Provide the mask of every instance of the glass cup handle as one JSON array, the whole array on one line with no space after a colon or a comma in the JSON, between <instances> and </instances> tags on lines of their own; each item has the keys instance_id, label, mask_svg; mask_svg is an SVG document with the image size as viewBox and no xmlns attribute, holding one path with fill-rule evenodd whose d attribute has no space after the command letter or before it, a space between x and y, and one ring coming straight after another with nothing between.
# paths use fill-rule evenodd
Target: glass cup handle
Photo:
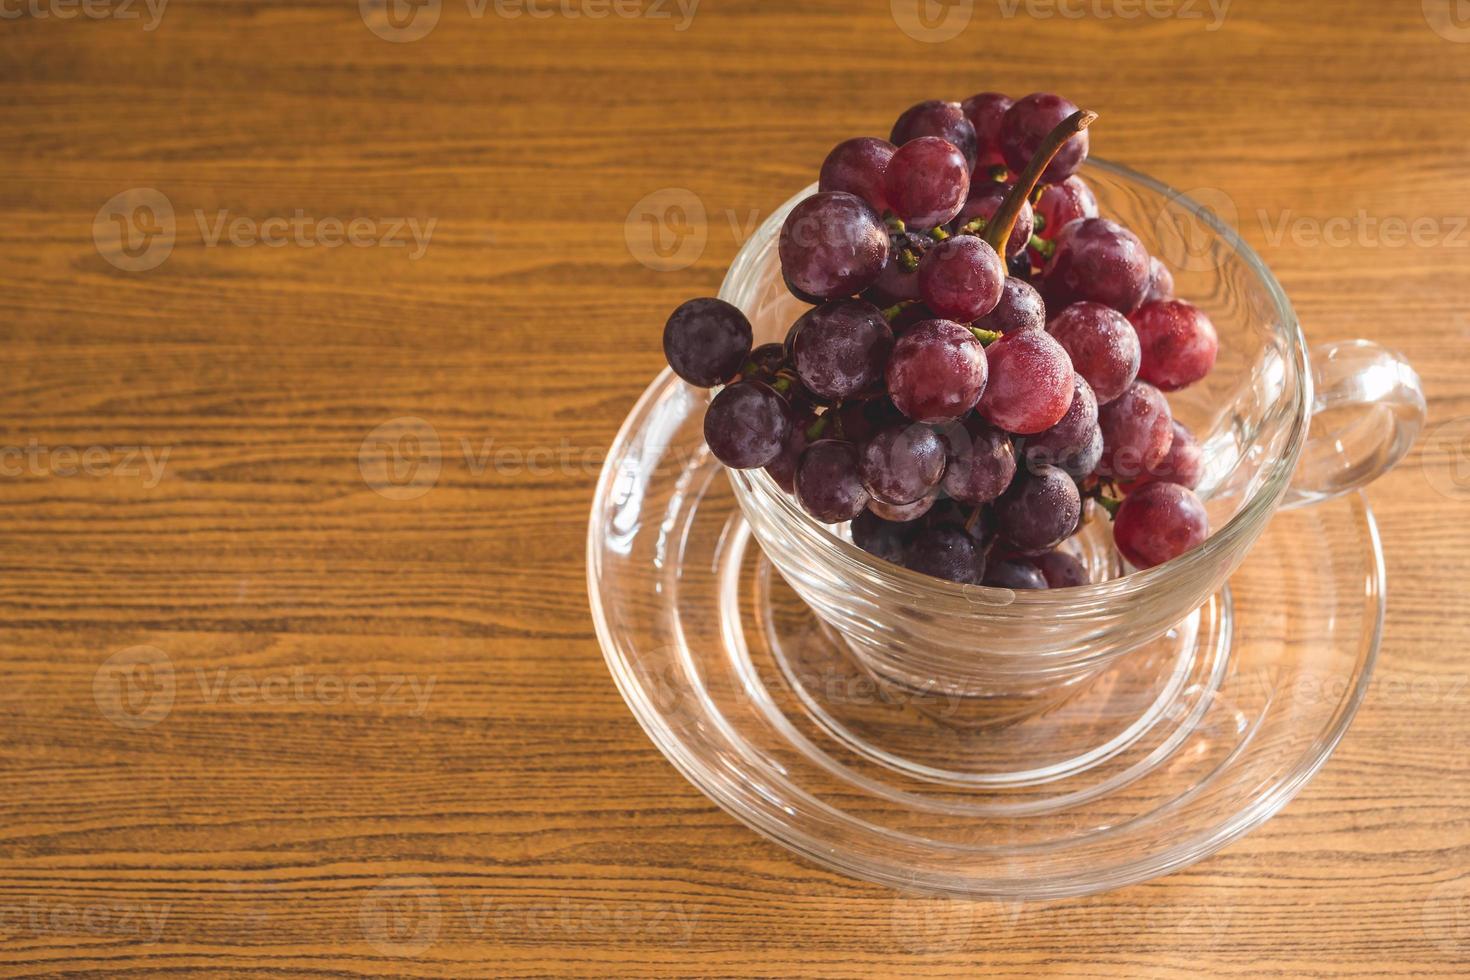
<instances>
[{"instance_id":1,"label":"glass cup handle","mask_svg":"<svg viewBox=\"0 0 1470 980\"><path fill-rule=\"evenodd\" d=\"M1393 468L1410 449L1426 419L1426 404L1419 377L1410 364L1396 352L1366 340L1326 342L1309 350L1314 383L1314 397L1307 443L1281 507L1299 507L1330 499L1363 487Z\"/></svg>"}]
</instances>

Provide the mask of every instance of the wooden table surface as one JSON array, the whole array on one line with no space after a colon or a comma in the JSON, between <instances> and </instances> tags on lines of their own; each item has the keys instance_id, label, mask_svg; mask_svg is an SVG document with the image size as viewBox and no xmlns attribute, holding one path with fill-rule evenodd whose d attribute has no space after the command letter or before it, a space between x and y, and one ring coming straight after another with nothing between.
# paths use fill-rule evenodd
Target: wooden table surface
<instances>
[{"instance_id":1,"label":"wooden table surface","mask_svg":"<svg viewBox=\"0 0 1470 980\"><path fill-rule=\"evenodd\" d=\"M1470 487L1470 120L1470 28L1449 0L1302 3L1291 0L1014 0L761 2L754 0L421 0L420 4L0 0L0 364L0 651L0 973L8 975L1063 976L1450 976L1470 970L1470 561L1465 528ZM1431 400L1431 427L1403 467L1373 487L1391 581L1379 679L1328 766L1284 812L1245 839L1181 874L1089 899L1013 907L909 898L823 871L765 841L709 803L662 759L619 699L594 638L584 583L584 525L599 464L623 416L660 365L659 325L675 303L711 291L757 220L811 178L832 142L886 129L905 105L987 89L1059 91L1101 112L1093 150L1184 187L1226 194L1242 232L1278 271L1313 338L1366 337L1395 345L1417 364Z\"/></svg>"}]
</instances>

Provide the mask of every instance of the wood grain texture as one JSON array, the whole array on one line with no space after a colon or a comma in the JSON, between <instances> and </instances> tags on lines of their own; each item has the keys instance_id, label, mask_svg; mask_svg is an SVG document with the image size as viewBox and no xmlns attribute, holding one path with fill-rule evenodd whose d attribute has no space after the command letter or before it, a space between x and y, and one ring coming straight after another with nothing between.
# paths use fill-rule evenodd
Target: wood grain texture
<instances>
[{"instance_id":1,"label":"wood grain texture","mask_svg":"<svg viewBox=\"0 0 1470 980\"><path fill-rule=\"evenodd\" d=\"M1219 21L1203 1L1154 4L1179 16L1126 18L1143 5L1109 0L1062 6L977 0L929 10L971 17L954 39L926 43L901 31L906 0L703 0L688 20L675 2L495 4L443 0L433 31L407 44L376 36L382 13L348 3L198 2L81 10L58 0L0 1L0 359L8 381L0 395L0 481L0 975L820 976L1465 976L1470 955L1470 559L1466 548L1470 217L1470 32L1428 17L1447 3L1239 1ZM686 785L641 733L604 669L584 596L582 539L597 466L628 407L659 366L658 325L682 297L709 293L757 220L804 183L838 137L879 132L910 102L986 89L1062 91L1102 113L1093 150L1184 187L1226 192L1243 233L1278 271L1314 339L1361 336L1398 346L1420 368L1431 400L1431 432L1401 469L1374 487L1391 582L1380 682L1329 766L1279 817L1217 856L1172 877L1091 899L1018 907L909 899L816 869L751 833ZM427 247L337 247L286 245L206 243L219 212L250 219L333 218L387 236L395 218L435 222ZM99 208L131 188L156 188L175 209L176 243L156 269L126 272L93 243ZM422 496L374 493L362 461L376 427L421 418L442 445L442 470ZM1434 239L1316 244L1298 230L1358 217L1432 220ZM174 670L172 708L154 718L164 665L136 674L138 702L93 696L110 657L142 646ZM705 211L651 254L638 202L676 187Z\"/></svg>"}]
</instances>

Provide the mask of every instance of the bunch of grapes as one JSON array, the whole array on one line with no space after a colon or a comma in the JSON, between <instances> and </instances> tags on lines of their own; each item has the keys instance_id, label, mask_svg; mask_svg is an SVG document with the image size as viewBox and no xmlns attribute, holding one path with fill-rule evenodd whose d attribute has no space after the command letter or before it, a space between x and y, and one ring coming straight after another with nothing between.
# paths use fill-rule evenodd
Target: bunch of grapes
<instances>
[{"instance_id":1,"label":"bunch of grapes","mask_svg":"<svg viewBox=\"0 0 1470 980\"><path fill-rule=\"evenodd\" d=\"M814 518L833 525L849 522L853 542L876 557L946 580L1019 589L1061 588L1087 583L1084 566L1061 545L1080 528L1089 498L1112 516L1116 548L1136 568L1159 565L1202 543L1209 531L1205 509L1194 492L1203 471L1201 445L1172 415L1165 394L1194 383L1211 371L1218 347L1215 329L1200 309L1174 297L1173 276L1130 230L1100 215L1094 194L1076 172L1088 154L1088 126L1095 117L1058 96L982 93L960 103L928 100L902 113L887 140L864 136L837 144L820 167L819 191L793 208L780 232L779 255L787 287L809 306L783 340L753 348L752 326L739 309L718 299L690 299L668 318L662 342L673 371L695 386L721 387L708 408L703 427L709 448L727 467L762 468Z\"/></svg>"}]
</instances>

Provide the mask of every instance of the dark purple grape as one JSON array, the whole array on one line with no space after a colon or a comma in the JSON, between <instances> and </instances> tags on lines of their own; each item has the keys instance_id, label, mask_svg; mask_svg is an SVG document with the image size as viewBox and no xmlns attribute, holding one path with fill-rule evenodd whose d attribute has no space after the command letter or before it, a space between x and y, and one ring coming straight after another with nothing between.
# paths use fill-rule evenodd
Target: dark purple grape
<instances>
[{"instance_id":1,"label":"dark purple grape","mask_svg":"<svg viewBox=\"0 0 1470 980\"><path fill-rule=\"evenodd\" d=\"M907 300L915 300L920 297L919 282L917 273L921 260L934 243L928 236L907 232L892 233L888 260L874 286L891 302Z\"/></svg>"},{"instance_id":2,"label":"dark purple grape","mask_svg":"<svg viewBox=\"0 0 1470 980\"><path fill-rule=\"evenodd\" d=\"M872 497L885 503L897 505L910 503L930 493L939 483L944 473L946 458L945 447L934 431L926 426L909 423L892 425L881 430L868 441L861 451L860 472L864 486Z\"/></svg>"},{"instance_id":3,"label":"dark purple grape","mask_svg":"<svg viewBox=\"0 0 1470 980\"><path fill-rule=\"evenodd\" d=\"M973 182L970 193L962 209L951 224L957 232L977 218L984 219L987 223L999 208L1010 189L1010 185L998 182ZM1023 203L1015 225L1007 241L1006 252L1008 257L1018 256L1024 252L1034 230L1034 215L1030 203ZM982 232L985 226L981 225Z\"/></svg>"},{"instance_id":4,"label":"dark purple grape","mask_svg":"<svg viewBox=\"0 0 1470 980\"><path fill-rule=\"evenodd\" d=\"M814 518L825 523L839 523L853 519L863 512L869 499L859 477L857 448L851 444L831 439L823 439L809 445L798 462L795 478L796 497L803 508Z\"/></svg>"},{"instance_id":5,"label":"dark purple grape","mask_svg":"<svg viewBox=\"0 0 1470 980\"><path fill-rule=\"evenodd\" d=\"M1009 489L994 504L1000 538L1018 551L1024 553L1037 553L1050 550L1071 534L1076 528L1081 512L1081 498L1073 479L1057 467L1044 465L1019 472Z\"/></svg>"},{"instance_id":6,"label":"dark purple grape","mask_svg":"<svg viewBox=\"0 0 1470 980\"><path fill-rule=\"evenodd\" d=\"M739 372L751 350L752 330L750 322L738 308L717 298L698 298L685 301L668 317L663 334L664 353L674 372L689 383L701 387L712 387L725 382Z\"/></svg>"},{"instance_id":7,"label":"dark purple grape","mask_svg":"<svg viewBox=\"0 0 1470 980\"><path fill-rule=\"evenodd\" d=\"M974 130L977 142L977 157L976 170L1006 164L1000 148L1000 128L1005 114L1013 104L1013 100L1001 93L985 92L972 96L961 103L961 108Z\"/></svg>"},{"instance_id":8,"label":"dark purple grape","mask_svg":"<svg viewBox=\"0 0 1470 980\"><path fill-rule=\"evenodd\" d=\"M890 321L890 325L894 332L896 337L900 337L910 329L918 324L927 320L936 319L936 315L921 302L915 301L905 307Z\"/></svg>"},{"instance_id":9,"label":"dark purple grape","mask_svg":"<svg viewBox=\"0 0 1470 980\"><path fill-rule=\"evenodd\" d=\"M1094 302L1079 302L1066 307L1046 326L1046 330L1066 349L1077 372L1087 379L1100 403L1107 403L1120 395L1136 379L1141 361L1141 350L1137 334L1124 316L1112 308Z\"/></svg>"},{"instance_id":10,"label":"dark purple grape","mask_svg":"<svg viewBox=\"0 0 1470 980\"><path fill-rule=\"evenodd\" d=\"M1167 453L1173 437L1172 418L1167 399L1156 387L1141 381L1135 381L1123 394L1099 409L1099 424L1104 440L1104 450L1098 472L1118 481L1131 480L1158 466Z\"/></svg>"},{"instance_id":11,"label":"dark purple grape","mask_svg":"<svg viewBox=\"0 0 1470 980\"><path fill-rule=\"evenodd\" d=\"M985 349L990 378L978 406L979 413L993 424L1014 434L1035 434L1050 428L1061 420L1071 403L1075 373L1066 351L1045 331L1030 330L1005 334Z\"/></svg>"},{"instance_id":12,"label":"dark purple grape","mask_svg":"<svg viewBox=\"0 0 1470 980\"><path fill-rule=\"evenodd\" d=\"M1204 464L1203 449L1193 433L1177 420L1173 420L1171 426L1173 435L1167 452L1159 464L1132 481L1121 485L1125 493L1152 482L1172 482L1193 490L1197 488L1203 476Z\"/></svg>"},{"instance_id":13,"label":"dark purple grape","mask_svg":"<svg viewBox=\"0 0 1470 980\"><path fill-rule=\"evenodd\" d=\"M841 142L829 152L820 169L818 191L839 191L853 194L863 199L880 214L890 209L884 187L884 174L896 148L892 142L872 137L858 137Z\"/></svg>"},{"instance_id":14,"label":"dark purple grape","mask_svg":"<svg viewBox=\"0 0 1470 980\"><path fill-rule=\"evenodd\" d=\"M965 202L969 188L969 166L962 152L946 140L936 137L920 137L900 147L891 160L886 173L885 188L890 205L899 218L916 229L927 230L947 223L957 215Z\"/></svg>"},{"instance_id":15,"label":"dark purple grape","mask_svg":"<svg viewBox=\"0 0 1470 980\"><path fill-rule=\"evenodd\" d=\"M752 350L742 370L742 379L747 380L757 380L770 381L785 364L787 360L787 351L782 343L773 342L761 345ZM752 367L754 370L745 370Z\"/></svg>"},{"instance_id":16,"label":"dark purple grape","mask_svg":"<svg viewBox=\"0 0 1470 980\"><path fill-rule=\"evenodd\" d=\"M1175 284L1172 274L1162 261L1156 257L1152 257L1150 261L1150 282L1145 298L1145 303L1169 300L1174 299Z\"/></svg>"},{"instance_id":17,"label":"dark purple grape","mask_svg":"<svg viewBox=\"0 0 1470 980\"><path fill-rule=\"evenodd\" d=\"M843 403L836 411L831 423L834 427L827 435L861 445L873 437L882 427L902 421L902 417L886 398L867 400L850 400Z\"/></svg>"},{"instance_id":18,"label":"dark purple grape","mask_svg":"<svg viewBox=\"0 0 1470 980\"><path fill-rule=\"evenodd\" d=\"M909 539L916 533L917 528L882 518L872 512L871 507L853 519L850 527L853 543L862 550L878 558L897 564L903 564Z\"/></svg>"},{"instance_id":19,"label":"dark purple grape","mask_svg":"<svg viewBox=\"0 0 1470 980\"><path fill-rule=\"evenodd\" d=\"M787 402L770 386L758 381L742 381L725 387L713 399L706 412L703 429L706 441L716 458L731 468L746 469L766 466L778 457L789 436L793 422Z\"/></svg>"},{"instance_id":20,"label":"dark purple grape","mask_svg":"<svg viewBox=\"0 0 1470 980\"><path fill-rule=\"evenodd\" d=\"M789 292L795 297L802 302L811 305L819 305L825 301L823 298L804 291L797 287L783 269L782 275L784 284Z\"/></svg>"},{"instance_id":21,"label":"dark purple grape","mask_svg":"<svg viewBox=\"0 0 1470 980\"><path fill-rule=\"evenodd\" d=\"M1100 427L1094 427L1085 447L1073 453L1064 456L1056 460L1055 464L1077 480L1082 480L1096 472L1104 451L1104 441Z\"/></svg>"},{"instance_id":22,"label":"dark purple grape","mask_svg":"<svg viewBox=\"0 0 1470 980\"><path fill-rule=\"evenodd\" d=\"M1048 584L1043 574L1035 565L1023 560L1012 559L991 562L988 567L983 582L987 586L1017 590L1044 590L1048 588Z\"/></svg>"},{"instance_id":23,"label":"dark purple grape","mask_svg":"<svg viewBox=\"0 0 1470 980\"><path fill-rule=\"evenodd\" d=\"M1048 184L1042 191L1035 206L1035 214L1040 226L1035 233L1046 241L1054 240L1059 232L1074 220L1099 217L1099 208L1094 194L1082 178L1074 175L1061 182Z\"/></svg>"},{"instance_id":24,"label":"dark purple grape","mask_svg":"<svg viewBox=\"0 0 1470 980\"><path fill-rule=\"evenodd\" d=\"M1051 589L1074 587L1089 584L1090 580L1085 567L1080 560L1066 552L1055 550L1032 558L1031 562L1039 569L1047 584Z\"/></svg>"},{"instance_id":25,"label":"dark purple grape","mask_svg":"<svg viewBox=\"0 0 1470 980\"><path fill-rule=\"evenodd\" d=\"M958 583L977 585L982 582L985 568L985 556L978 542L961 528L947 525L926 528L916 536L907 549L905 565L913 571Z\"/></svg>"},{"instance_id":26,"label":"dark purple grape","mask_svg":"<svg viewBox=\"0 0 1470 980\"><path fill-rule=\"evenodd\" d=\"M969 171L973 171L976 164L976 132L958 103L930 100L913 105L901 115L893 126L890 139L894 145L900 147L920 137L936 137L946 140L958 148L964 156Z\"/></svg>"},{"instance_id":27,"label":"dark purple grape","mask_svg":"<svg viewBox=\"0 0 1470 980\"><path fill-rule=\"evenodd\" d=\"M1008 333L1045 328L1046 307L1040 295L1027 281L1009 275L1005 280L1000 298L993 310L973 322L972 326L989 331Z\"/></svg>"},{"instance_id":28,"label":"dark purple grape","mask_svg":"<svg viewBox=\"0 0 1470 980\"><path fill-rule=\"evenodd\" d=\"M1090 448L1098 428L1098 403L1091 387L1080 375L1074 375L1074 388L1071 403L1063 417L1049 429L1024 439L1023 455L1029 465L1051 464L1070 470L1062 461L1073 459Z\"/></svg>"},{"instance_id":29,"label":"dark purple grape","mask_svg":"<svg viewBox=\"0 0 1470 980\"><path fill-rule=\"evenodd\" d=\"M935 319L921 322L908 330L896 343L886 369L887 390L897 408L907 417L915 422L938 423L958 419L973 408L986 388L988 371L985 350L968 328L949 320Z\"/></svg>"},{"instance_id":30,"label":"dark purple grape","mask_svg":"<svg viewBox=\"0 0 1470 980\"><path fill-rule=\"evenodd\" d=\"M1180 299L1145 304L1132 314L1129 319L1137 334L1143 354L1138 376L1164 391L1177 391L1205 377L1213 367L1218 351L1218 338L1214 326L1205 314L1192 304Z\"/></svg>"},{"instance_id":31,"label":"dark purple grape","mask_svg":"<svg viewBox=\"0 0 1470 980\"><path fill-rule=\"evenodd\" d=\"M797 414L794 419L789 433L778 456L765 466L765 470L787 494L794 493L794 483L796 468L802 454L810 443L806 432L816 419L811 414Z\"/></svg>"},{"instance_id":32,"label":"dark purple grape","mask_svg":"<svg viewBox=\"0 0 1470 980\"><path fill-rule=\"evenodd\" d=\"M866 301L846 299L826 303L807 312L798 320L792 345L795 366L802 383L816 395L831 399L844 399L878 389L882 382L884 366L894 345L892 331L879 309Z\"/></svg>"},{"instance_id":33,"label":"dark purple grape","mask_svg":"<svg viewBox=\"0 0 1470 980\"><path fill-rule=\"evenodd\" d=\"M1150 483L1126 497L1119 508L1113 523L1114 542L1122 556L1139 569L1150 568L1179 556L1204 542L1209 532L1208 516L1202 503L1193 491L1176 483Z\"/></svg>"},{"instance_id":34,"label":"dark purple grape","mask_svg":"<svg viewBox=\"0 0 1470 980\"><path fill-rule=\"evenodd\" d=\"M941 318L967 323L992 311L1001 297L1006 276L1005 265L990 245L976 236L962 235L947 239L930 249L919 264L918 279L920 294L925 304Z\"/></svg>"},{"instance_id":35,"label":"dark purple grape","mask_svg":"<svg viewBox=\"0 0 1470 980\"><path fill-rule=\"evenodd\" d=\"M1024 253L1008 258L1007 265L1009 275L1029 284L1033 271L1029 249Z\"/></svg>"},{"instance_id":36,"label":"dark purple grape","mask_svg":"<svg viewBox=\"0 0 1470 980\"><path fill-rule=\"evenodd\" d=\"M1001 495L1011 483L1017 468L1014 446L1007 435L975 416L969 416L962 424L953 424L946 428L944 438L948 444L949 454L942 487L951 498L971 506L989 503Z\"/></svg>"},{"instance_id":37,"label":"dark purple grape","mask_svg":"<svg viewBox=\"0 0 1470 980\"><path fill-rule=\"evenodd\" d=\"M909 503L896 505L870 498L867 507L868 511L885 520L897 523L908 523L915 522L929 512L938 499L936 494L930 494Z\"/></svg>"},{"instance_id":38,"label":"dark purple grape","mask_svg":"<svg viewBox=\"0 0 1470 980\"><path fill-rule=\"evenodd\" d=\"M1078 110L1074 104L1056 95L1047 93L1034 93L1016 101L1005 113L1000 128L1000 148L1009 169L1018 174L1022 172L1053 129ZM1088 132L1084 130L1067 141L1042 173L1041 182L1049 184L1064 180L1076 171L1088 154L1089 144Z\"/></svg>"},{"instance_id":39,"label":"dark purple grape","mask_svg":"<svg viewBox=\"0 0 1470 980\"><path fill-rule=\"evenodd\" d=\"M1150 281L1150 257L1138 237L1121 225L1104 218L1086 218L1068 224L1057 233L1054 252L1043 274L1042 292L1050 309L1060 309L1080 301L1093 301L1109 306L1125 314L1133 312L1142 303Z\"/></svg>"},{"instance_id":40,"label":"dark purple grape","mask_svg":"<svg viewBox=\"0 0 1470 980\"><path fill-rule=\"evenodd\" d=\"M889 243L887 230L877 212L863 199L847 192L819 192L797 204L787 217L780 234L779 253L783 274L794 289L804 295L829 299L850 296L866 289L876 281L887 259Z\"/></svg>"}]
</instances>

